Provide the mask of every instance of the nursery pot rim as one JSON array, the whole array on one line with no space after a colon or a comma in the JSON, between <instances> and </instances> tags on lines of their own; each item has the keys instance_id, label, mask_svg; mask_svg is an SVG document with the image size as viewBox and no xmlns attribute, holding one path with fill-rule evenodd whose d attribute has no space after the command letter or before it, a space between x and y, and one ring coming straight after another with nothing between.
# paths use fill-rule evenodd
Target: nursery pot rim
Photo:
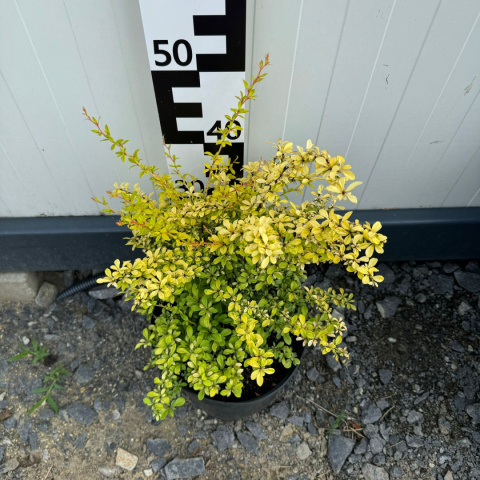
<instances>
[{"instance_id":1,"label":"nursery pot rim","mask_svg":"<svg viewBox=\"0 0 480 480\"><path fill-rule=\"evenodd\" d=\"M182 393L191 400L195 407L204 411L211 416L223 420L232 421L248 417L265 409L274 403L279 393L286 389L290 381L300 365L293 365L288 369L286 374L279 383L269 390L257 397L245 400L235 398L231 400L227 399L231 397L224 397L217 394L214 398L206 396L201 400L198 399L198 392L187 386L182 388ZM301 345L300 344L299 348L303 349L301 354L298 358L302 361L309 347Z\"/></svg>"}]
</instances>

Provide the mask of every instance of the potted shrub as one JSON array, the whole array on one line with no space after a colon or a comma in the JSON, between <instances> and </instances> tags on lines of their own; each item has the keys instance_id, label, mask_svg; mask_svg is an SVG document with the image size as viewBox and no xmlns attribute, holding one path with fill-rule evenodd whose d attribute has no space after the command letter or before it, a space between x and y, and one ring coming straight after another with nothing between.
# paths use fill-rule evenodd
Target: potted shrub
<instances>
[{"instance_id":1,"label":"potted shrub","mask_svg":"<svg viewBox=\"0 0 480 480\"><path fill-rule=\"evenodd\" d=\"M264 69L268 64L268 56L260 64L258 74L240 95L226 128L219 130L218 150L204 166L209 181L201 191L195 188L196 178L182 172L178 160L166 144L166 154L171 163L172 175L160 173L156 167L143 165L137 151L128 153L123 139L114 140L106 124L104 128L84 110L85 117L95 125L93 132L109 143L120 159L138 167L140 176L148 175L158 195L158 201L145 193L137 185L117 184L108 197L121 199L122 211L115 211L104 198L96 201L105 206L104 212L121 215L120 225L127 225L133 234L127 243L143 253L134 262L117 260L101 280L124 291L136 310L147 315L151 322L137 346L152 348L148 366L162 371L145 400L158 420L172 414L183 403L182 390L195 392L199 400L213 396L218 405L229 405L228 400L247 401L247 414L258 410L253 399L259 395L254 387L271 389L282 380L275 377L275 371L296 366L303 347L318 345L324 354L331 352L337 359L348 355L340 345L345 324L332 316L332 306L355 309L352 295L339 290L302 287L306 265L322 262L343 264L366 284L375 285L384 279L377 275L375 253L382 253L386 237L379 233L380 223L371 224L348 220L352 212L341 215L340 199L357 202L351 191L359 184L344 158L321 151L309 141L304 149L280 140L275 145L275 154L271 160L250 162L244 168L244 178L235 178L232 166L221 154L230 134L242 128L234 121L246 113L245 104L255 97L255 87L265 76ZM310 189L312 197L299 205L290 202L286 196ZM216 407L209 412L223 418L239 416L237 404L224 414ZM262 407L267 406L273 399L271 392L257 397ZM249 398L243 396L248 386Z\"/></svg>"}]
</instances>

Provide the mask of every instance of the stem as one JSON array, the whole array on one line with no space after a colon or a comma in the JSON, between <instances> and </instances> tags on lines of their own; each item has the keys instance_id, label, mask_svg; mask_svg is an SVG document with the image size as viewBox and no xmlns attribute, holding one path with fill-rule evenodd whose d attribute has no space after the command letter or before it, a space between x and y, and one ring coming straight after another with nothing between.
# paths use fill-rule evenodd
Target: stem
<instances>
[{"instance_id":1,"label":"stem","mask_svg":"<svg viewBox=\"0 0 480 480\"><path fill-rule=\"evenodd\" d=\"M213 157L207 184L204 191L205 199L207 196L208 188L210 184L210 181L213 175L212 171L217 161L221 151L223 147L222 143L225 143L229 134L231 133L235 124L235 120L240 115L240 111L247 102L249 100L253 98L254 89L253 88L258 82L262 80L261 76L264 69L269 63L269 57L268 53L265 57L265 61L260 62L259 69L256 77L253 81L249 86L247 90L246 94L240 101L240 105L235 111L229 123L229 127L222 134L222 138L221 142L220 147L217 151Z\"/></svg>"}]
</instances>

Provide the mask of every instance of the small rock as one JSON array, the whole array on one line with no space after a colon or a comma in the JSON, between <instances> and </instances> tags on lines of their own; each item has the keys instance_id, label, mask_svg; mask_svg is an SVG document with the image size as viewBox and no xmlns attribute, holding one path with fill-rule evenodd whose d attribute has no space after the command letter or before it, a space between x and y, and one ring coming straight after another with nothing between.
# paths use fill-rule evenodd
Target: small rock
<instances>
[{"instance_id":1,"label":"small rock","mask_svg":"<svg viewBox=\"0 0 480 480\"><path fill-rule=\"evenodd\" d=\"M8 429L12 429L16 427L17 425L17 421L14 417L10 417L3 422L4 427Z\"/></svg>"},{"instance_id":2,"label":"small rock","mask_svg":"<svg viewBox=\"0 0 480 480\"><path fill-rule=\"evenodd\" d=\"M44 449L42 452L42 458L44 462L48 461L50 457L48 449Z\"/></svg>"},{"instance_id":3,"label":"small rock","mask_svg":"<svg viewBox=\"0 0 480 480\"><path fill-rule=\"evenodd\" d=\"M364 476L365 480L389 480L389 476L388 474L383 468L372 465L367 463L362 468L362 472Z\"/></svg>"},{"instance_id":4,"label":"small rock","mask_svg":"<svg viewBox=\"0 0 480 480\"><path fill-rule=\"evenodd\" d=\"M96 398L95 398L93 406L96 412L104 410L103 409L103 404L102 400L98 397Z\"/></svg>"},{"instance_id":5,"label":"small rock","mask_svg":"<svg viewBox=\"0 0 480 480\"><path fill-rule=\"evenodd\" d=\"M303 461L307 459L312 453L307 443L303 442L297 447L296 452L298 458Z\"/></svg>"},{"instance_id":6,"label":"small rock","mask_svg":"<svg viewBox=\"0 0 480 480\"><path fill-rule=\"evenodd\" d=\"M440 430L440 432L444 435L450 435L451 431L451 424L443 417L439 417L438 422L438 426Z\"/></svg>"},{"instance_id":7,"label":"small rock","mask_svg":"<svg viewBox=\"0 0 480 480\"><path fill-rule=\"evenodd\" d=\"M380 454L383 450L383 448L385 443L378 435L370 439L369 448L373 455Z\"/></svg>"},{"instance_id":8,"label":"small rock","mask_svg":"<svg viewBox=\"0 0 480 480\"><path fill-rule=\"evenodd\" d=\"M306 375L309 380L313 382L315 382L318 378L320 374L319 374L318 370L314 367L312 368L306 372Z\"/></svg>"},{"instance_id":9,"label":"small rock","mask_svg":"<svg viewBox=\"0 0 480 480\"><path fill-rule=\"evenodd\" d=\"M416 448L422 447L424 444L423 440L420 438L416 436L411 435L407 435L406 438L406 442L409 447Z\"/></svg>"},{"instance_id":10,"label":"small rock","mask_svg":"<svg viewBox=\"0 0 480 480\"><path fill-rule=\"evenodd\" d=\"M367 408L363 411L362 418L361 418L363 423L366 424L370 424L374 423L379 420L382 416L382 413L378 406L373 403L370 403Z\"/></svg>"},{"instance_id":11,"label":"small rock","mask_svg":"<svg viewBox=\"0 0 480 480\"><path fill-rule=\"evenodd\" d=\"M465 348L456 340L453 340L450 346L452 350L458 353L463 353L465 352Z\"/></svg>"},{"instance_id":12,"label":"small rock","mask_svg":"<svg viewBox=\"0 0 480 480\"><path fill-rule=\"evenodd\" d=\"M450 274L454 272L460 268L457 264L449 263L445 263L443 266L443 271L448 274Z\"/></svg>"},{"instance_id":13,"label":"small rock","mask_svg":"<svg viewBox=\"0 0 480 480\"><path fill-rule=\"evenodd\" d=\"M154 473L156 473L160 470L167 464L167 460L163 457L161 457L153 460L150 465Z\"/></svg>"},{"instance_id":14,"label":"small rock","mask_svg":"<svg viewBox=\"0 0 480 480\"><path fill-rule=\"evenodd\" d=\"M131 472L135 467L138 461L138 457L132 454L121 448L118 448L117 451L116 461L116 465L117 465Z\"/></svg>"},{"instance_id":15,"label":"small rock","mask_svg":"<svg viewBox=\"0 0 480 480\"><path fill-rule=\"evenodd\" d=\"M362 438L358 444L355 448L354 453L358 455L362 455L366 453L368 448L368 441L366 437Z\"/></svg>"},{"instance_id":16,"label":"small rock","mask_svg":"<svg viewBox=\"0 0 480 480\"><path fill-rule=\"evenodd\" d=\"M466 407L465 410L467 413L472 419L474 424L480 424L480 403L475 403L477 404L471 404Z\"/></svg>"},{"instance_id":17,"label":"small rock","mask_svg":"<svg viewBox=\"0 0 480 480\"><path fill-rule=\"evenodd\" d=\"M391 318L395 315L398 307L401 303L401 299L397 297L393 296L391 297L387 297L383 300L375 303L380 314L384 319Z\"/></svg>"},{"instance_id":18,"label":"small rock","mask_svg":"<svg viewBox=\"0 0 480 480\"><path fill-rule=\"evenodd\" d=\"M390 472L390 476L393 478L402 478L403 474L403 471L401 467L395 466L391 468Z\"/></svg>"},{"instance_id":19,"label":"small rock","mask_svg":"<svg viewBox=\"0 0 480 480\"><path fill-rule=\"evenodd\" d=\"M196 457L198 458L182 459L175 459L167 465L166 465L164 470L166 478L168 480L180 479L194 477L205 474L205 466L203 457Z\"/></svg>"},{"instance_id":20,"label":"small rock","mask_svg":"<svg viewBox=\"0 0 480 480\"><path fill-rule=\"evenodd\" d=\"M146 477L150 477L154 475L153 469L145 469L147 470L143 470L145 471L143 472Z\"/></svg>"},{"instance_id":21,"label":"small rock","mask_svg":"<svg viewBox=\"0 0 480 480\"><path fill-rule=\"evenodd\" d=\"M119 420L121 416L120 412L116 409L112 411L112 417L114 421Z\"/></svg>"},{"instance_id":22,"label":"small rock","mask_svg":"<svg viewBox=\"0 0 480 480\"><path fill-rule=\"evenodd\" d=\"M189 453L192 453L198 449L202 447L201 446L200 442L197 441L199 440L194 440L189 444L188 449Z\"/></svg>"},{"instance_id":23,"label":"small rock","mask_svg":"<svg viewBox=\"0 0 480 480\"><path fill-rule=\"evenodd\" d=\"M453 475L451 471L449 471L445 474L444 479L445 480L454 480L454 479Z\"/></svg>"},{"instance_id":24,"label":"small rock","mask_svg":"<svg viewBox=\"0 0 480 480\"><path fill-rule=\"evenodd\" d=\"M415 298L416 302L422 304L426 302L427 298L425 294L421 293L420 293L415 296Z\"/></svg>"},{"instance_id":25,"label":"small rock","mask_svg":"<svg viewBox=\"0 0 480 480\"><path fill-rule=\"evenodd\" d=\"M89 407L79 402L74 402L66 407L65 409L69 415L75 419L78 423L86 425L90 425L95 419L97 415L95 411Z\"/></svg>"},{"instance_id":26,"label":"small rock","mask_svg":"<svg viewBox=\"0 0 480 480\"><path fill-rule=\"evenodd\" d=\"M95 328L96 324L95 319L94 321L91 317L84 315L83 316L82 321L84 328L88 329L89 330Z\"/></svg>"},{"instance_id":27,"label":"small rock","mask_svg":"<svg viewBox=\"0 0 480 480\"><path fill-rule=\"evenodd\" d=\"M454 272L454 276L457 282L463 289L468 291L474 293L480 292L480 275L475 273L466 272L460 271L462 270L458 270Z\"/></svg>"},{"instance_id":28,"label":"small rock","mask_svg":"<svg viewBox=\"0 0 480 480\"><path fill-rule=\"evenodd\" d=\"M94 371L88 366L84 364L81 364L77 369L74 376L76 381L79 383L84 384L90 382L94 377Z\"/></svg>"},{"instance_id":29,"label":"small rock","mask_svg":"<svg viewBox=\"0 0 480 480\"><path fill-rule=\"evenodd\" d=\"M408 414L407 418L407 422L412 424L415 423L423 423L424 419L424 417L422 413L417 411L411 410Z\"/></svg>"},{"instance_id":30,"label":"small rock","mask_svg":"<svg viewBox=\"0 0 480 480\"><path fill-rule=\"evenodd\" d=\"M330 353L325 356L327 364L334 372L337 372L341 367L341 365Z\"/></svg>"},{"instance_id":31,"label":"small rock","mask_svg":"<svg viewBox=\"0 0 480 480\"><path fill-rule=\"evenodd\" d=\"M104 477L109 478L114 478L120 473L120 469L117 468L101 467L98 470Z\"/></svg>"},{"instance_id":32,"label":"small rock","mask_svg":"<svg viewBox=\"0 0 480 480\"><path fill-rule=\"evenodd\" d=\"M246 421L245 425L250 432L259 440L263 440L268 438L261 427L257 422L251 421Z\"/></svg>"},{"instance_id":33,"label":"small rock","mask_svg":"<svg viewBox=\"0 0 480 480\"><path fill-rule=\"evenodd\" d=\"M0 445L0 463L2 462L5 450L5 446Z\"/></svg>"},{"instance_id":34,"label":"small rock","mask_svg":"<svg viewBox=\"0 0 480 480\"><path fill-rule=\"evenodd\" d=\"M11 458L4 464L0 466L0 474L5 474L14 470L20 465L19 461L15 458Z\"/></svg>"},{"instance_id":35,"label":"small rock","mask_svg":"<svg viewBox=\"0 0 480 480\"><path fill-rule=\"evenodd\" d=\"M38 417L45 420L53 418L55 415L54 411L48 408L45 408L38 411Z\"/></svg>"},{"instance_id":36,"label":"small rock","mask_svg":"<svg viewBox=\"0 0 480 480\"><path fill-rule=\"evenodd\" d=\"M30 431L29 434L29 445L31 450L37 450L40 448L39 444L38 437L37 433L34 431Z\"/></svg>"},{"instance_id":37,"label":"small rock","mask_svg":"<svg viewBox=\"0 0 480 480\"><path fill-rule=\"evenodd\" d=\"M384 276L384 280L381 284L382 286L386 285L390 285L394 283L395 281L395 275L391 268L385 264L381 263L377 265L378 271L378 275Z\"/></svg>"},{"instance_id":38,"label":"small rock","mask_svg":"<svg viewBox=\"0 0 480 480\"><path fill-rule=\"evenodd\" d=\"M453 291L454 280L452 277L444 275L431 275L428 282L431 289L436 295L444 295L448 293L452 293Z\"/></svg>"},{"instance_id":39,"label":"small rock","mask_svg":"<svg viewBox=\"0 0 480 480\"><path fill-rule=\"evenodd\" d=\"M161 458L170 450L171 446L166 439L159 438L153 439L155 438L148 438L146 442L146 446L147 450Z\"/></svg>"},{"instance_id":40,"label":"small rock","mask_svg":"<svg viewBox=\"0 0 480 480\"><path fill-rule=\"evenodd\" d=\"M36 304L42 308L48 308L52 304L56 297L58 292L57 287L45 281L40 288L38 292L35 300Z\"/></svg>"},{"instance_id":41,"label":"small rock","mask_svg":"<svg viewBox=\"0 0 480 480\"><path fill-rule=\"evenodd\" d=\"M462 301L458 308L458 314L462 316L468 313L472 308L466 301Z\"/></svg>"},{"instance_id":42,"label":"small rock","mask_svg":"<svg viewBox=\"0 0 480 480\"><path fill-rule=\"evenodd\" d=\"M78 449L80 449L84 448L85 445L87 440L87 434L88 433L84 432L76 439L75 443L75 447Z\"/></svg>"},{"instance_id":43,"label":"small rock","mask_svg":"<svg viewBox=\"0 0 480 480\"><path fill-rule=\"evenodd\" d=\"M232 428L225 425L220 425L212 434L213 439L215 444L217 448L220 452L225 450L229 448L234 444L235 438L234 433Z\"/></svg>"},{"instance_id":44,"label":"small rock","mask_svg":"<svg viewBox=\"0 0 480 480\"><path fill-rule=\"evenodd\" d=\"M351 453L354 447L355 443L353 439L345 437L341 435L330 435L328 443L328 456L330 464L335 474L338 474L342 468L346 460Z\"/></svg>"},{"instance_id":45,"label":"small rock","mask_svg":"<svg viewBox=\"0 0 480 480\"><path fill-rule=\"evenodd\" d=\"M241 431L237 432L237 437L240 443L249 453L254 454L257 452L258 448L258 443L254 436L252 434L245 432Z\"/></svg>"},{"instance_id":46,"label":"small rock","mask_svg":"<svg viewBox=\"0 0 480 480\"><path fill-rule=\"evenodd\" d=\"M385 385L387 385L392 379L393 374L391 370L387 369L380 369L378 373L379 373L380 381Z\"/></svg>"},{"instance_id":47,"label":"small rock","mask_svg":"<svg viewBox=\"0 0 480 480\"><path fill-rule=\"evenodd\" d=\"M300 427L303 427L304 419L303 417L297 416L291 416L289 417L288 417L287 421L290 423Z\"/></svg>"},{"instance_id":48,"label":"small rock","mask_svg":"<svg viewBox=\"0 0 480 480\"><path fill-rule=\"evenodd\" d=\"M283 401L273 405L270 409L269 413L273 416L284 420L287 419L290 410L285 401Z\"/></svg>"},{"instance_id":49,"label":"small rock","mask_svg":"<svg viewBox=\"0 0 480 480\"><path fill-rule=\"evenodd\" d=\"M428 398L429 394L429 392L425 392L414 400L414 404L417 405L422 403Z\"/></svg>"}]
</instances>

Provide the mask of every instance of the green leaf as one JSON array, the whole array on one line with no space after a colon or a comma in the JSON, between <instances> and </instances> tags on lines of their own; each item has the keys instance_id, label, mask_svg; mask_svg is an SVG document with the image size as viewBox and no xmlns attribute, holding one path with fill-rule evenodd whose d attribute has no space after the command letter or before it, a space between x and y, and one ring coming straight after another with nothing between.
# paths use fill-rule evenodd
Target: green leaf
<instances>
[{"instance_id":1,"label":"green leaf","mask_svg":"<svg viewBox=\"0 0 480 480\"><path fill-rule=\"evenodd\" d=\"M58 405L57 404L53 399L52 397L48 396L47 398L47 402L55 413L56 414L58 415L59 411Z\"/></svg>"},{"instance_id":2,"label":"green leaf","mask_svg":"<svg viewBox=\"0 0 480 480\"><path fill-rule=\"evenodd\" d=\"M181 397L180 397L176 399L173 404L174 407L179 407L185 404L185 398Z\"/></svg>"},{"instance_id":3,"label":"green leaf","mask_svg":"<svg viewBox=\"0 0 480 480\"><path fill-rule=\"evenodd\" d=\"M37 409L45 402L46 398L47 397L44 397L26 412L28 416L31 415L32 412Z\"/></svg>"},{"instance_id":4,"label":"green leaf","mask_svg":"<svg viewBox=\"0 0 480 480\"><path fill-rule=\"evenodd\" d=\"M30 354L30 352L29 351L25 351L15 356L8 359L8 361L13 362L21 359Z\"/></svg>"}]
</instances>

